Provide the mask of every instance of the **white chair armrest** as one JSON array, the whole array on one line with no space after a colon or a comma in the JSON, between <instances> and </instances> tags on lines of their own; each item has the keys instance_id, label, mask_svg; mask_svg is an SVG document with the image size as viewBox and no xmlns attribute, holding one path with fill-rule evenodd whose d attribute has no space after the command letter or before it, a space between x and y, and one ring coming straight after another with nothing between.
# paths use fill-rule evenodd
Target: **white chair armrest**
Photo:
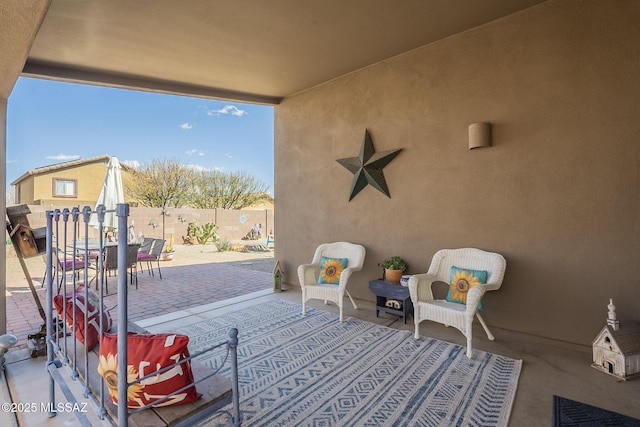
<instances>
[{"instance_id":1,"label":"white chair armrest","mask_svg":"<svg viewBox=\"0 0 640 427\"><path fill-rule=\"evenodd\" d=\"M345 288L346 290L347 283L349 279L353 272L358 271L361 269L357 269L346 267L348 268L343 269L340 276L339 287L342 292Z\"/></svg>"},{"instance_id":2,"label":"white chair armrest","mask_svg":"<svg viewBox=\"0 0 640 427\"><path fill-rule=\"evenodd\" d=\"M473 316L477 310L480 301L482 297L486 292L487 290L484 285L479 285L481 286L476 286L470 289L467 294L466 303L466 309L467 315Z\"/></svg>"},{"instance_id":3,"label":"white chair armrest","mask_svg":"<svg viewBox=\"0 0 640 427\"><path fill-rule=\"evenodd\" d=\"M319 267L319 264L303 264L298 267L298 276L301 287L308 285L313 285L317 283L316 273Z\"/></svg>"},{"instance_id":4,"label":"white chair armrest","mask_svg":"<svg viewBox=\"0 0 640 427\"><path fill-rule=\"evenodd\" d=\"M411 298L414 305L419 301L433 301L434 299L431 287L433 283L438 280L434 275L426 273L412 275L409 279L408 286Z\"/></svg>"},{"instance_id":5,"label":"white chair armrest","mask_svg":"<svg viewBox=\"0 0 640 427\"><path fill-rule=\"evenodd\" d=\"M487 291L498 290L501 286L501 282L492 282L484 284L481 286Z\"/></svg>"}]
</instances>

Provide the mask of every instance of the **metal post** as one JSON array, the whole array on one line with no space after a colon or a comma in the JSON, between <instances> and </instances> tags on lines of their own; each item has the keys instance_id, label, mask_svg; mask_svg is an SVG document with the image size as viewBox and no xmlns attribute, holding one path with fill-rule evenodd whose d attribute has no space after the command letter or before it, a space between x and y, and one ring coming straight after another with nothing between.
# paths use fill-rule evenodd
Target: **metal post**
<instances>
[{"instance_id":1,"label":"metal post","mask_svg":"<svg viewBox=\"0 0 640 427\"><path fill-rule=\"evenodd\" d=\"M228 344L229 350L231 354L232 396L233 412L233 426L241 426L239 403L238 367L237 359L238 331L236 328L231 328L228 333L229 337Z\"/></svg>"},{"instance_id":2,"label":"metal post","mask_svg":"<svg viewBox=\"0 0 640 427\"><path fill-rule=\"evenodd\" d=\"M129 204L118 204L116 208L116 215L118 218L118 249L117 253L118 277L117 281L118 287L118 321L117 319L118 346L118 425L124 427L128 427L127 391L128 387L127 368L127 357L128 353L127 344L127 326L128 322L127 311L128 304L127 285L127 267L126 263L127 247L127 219L129 215Z\"/></svg>"},{"instance_id":3,"label":"metal post","mask_svg":"<svg viewBox=\"0 0 640 427\"><path fill-rule=\"evenodd\" d=\"M118 374L118 426L127 427L129 414L127 410L127 389L129 385L127 381L127 310L127 264L125 260L127 259L127 218L129 215L129 204L118 204L116 207L116 215L118 218Z\"/></svg>"},{"instance_id":4,"label":"metal post","mask_svg":"<svg viewBox=\"0 0 640 427\"><path fill-rule=\"evenodd\" d=\"M52 243L53 225L53 211L46 211L46 218L47 222L46 229L46 271L50 273L46 276L46 336L47 358L47 366L53 363L53 346L52 342L53 336L53 321L52 317L53 306L52 302L53 272L52 263L53 247ZM55 408L55 384L53 376L49 375L49 408ZM57 412L50 410L48 417L54 417Z\"/></svg>"}]
</instances>

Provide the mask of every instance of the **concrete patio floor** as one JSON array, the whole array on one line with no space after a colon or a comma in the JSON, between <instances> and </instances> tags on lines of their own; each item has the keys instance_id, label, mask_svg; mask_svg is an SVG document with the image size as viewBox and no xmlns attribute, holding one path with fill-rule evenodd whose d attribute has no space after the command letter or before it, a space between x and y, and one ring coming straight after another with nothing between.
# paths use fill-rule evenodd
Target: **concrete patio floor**
<instances>
[{"instance_id":1,"label":"concrete patio floor","mask_svg":"<svg viewBox=\"0 0 640 427\"><path fill-rule=\"evenodd\" d=\"M487 339L480 326L476 323L474 333L474 348L523 360L523 366L510 420L511 426L533 426L550 425L552 418L552 397L557 395L614 411L640 419L640 380L623 382L591 368L591 347L574 345L500 329L491 328L497 339L492 342ZM297 286L279 294L271 293L271 274L228 265L218 269L229 273L227 285L210 285L219 290L233 282L237 294L230 299L214 301L202 298L199 305L179 307L181 303L167 307L158 307L154 313L142 309L147 291L157 293L159 289L139 285L140 299L130 307L133 312L138 306L141 313L136 322L151 332L161 332L183 324L193 323L273 299L282 299L299 304L301 295ZM7 357L6 377L9 385L0 387L0 398L3 402L32 403L47 402L48 394L45 358L31 359L25 349L11 351ZM63 412L52 418L47 418L47 414L39 411L14 414L3 411L0 415L0 426L71 426L80 425L72 413ZM399 329L413 330L413 323L405 324L398 317L383 313L376 319L374 302L357 300L359 309L355 310L347 300L345 304L345 315ZM184 270L177 264L163 266L163 290L184 286L186 270L208 276L215 270L209 263L197 263ZM465 346L464 337L456 329L424 321L420 327L420 334ZM262 277L265 281L262 290L244 290L242 285L252 283L251 277ZM319 301L311 301L309 306L337 313L337 307L332 304L326 305ZM91 404L87 413L93 425L108 425L96 418ZM58 392L57 397L64 402L62 395ZM173 298L165 294L166 301ZM242 346L242 330L239 337Z\"/></svg>"}]
</instances>

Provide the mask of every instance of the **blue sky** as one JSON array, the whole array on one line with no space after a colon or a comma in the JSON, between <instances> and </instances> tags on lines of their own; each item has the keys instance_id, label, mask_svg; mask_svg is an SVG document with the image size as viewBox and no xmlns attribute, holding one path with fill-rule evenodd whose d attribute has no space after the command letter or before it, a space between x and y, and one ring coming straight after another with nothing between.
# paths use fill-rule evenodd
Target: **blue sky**
<instances>
[{"instance_id":1,"label":"blue sky","mask_svg":"<svg viewBox=\"0 0 640 427\"><path fill-rule=\"evenodd\" d=\"M273 195L273 107L179 96L75 84L27 78L19 78L8 101L6 170L8 185L28 170L61 162L105 154L117 157L120 161L135 166L156 159L167 158L208 170L217 169L227 172L248 172L265 183Z\"/></svg>"}]
</instances>

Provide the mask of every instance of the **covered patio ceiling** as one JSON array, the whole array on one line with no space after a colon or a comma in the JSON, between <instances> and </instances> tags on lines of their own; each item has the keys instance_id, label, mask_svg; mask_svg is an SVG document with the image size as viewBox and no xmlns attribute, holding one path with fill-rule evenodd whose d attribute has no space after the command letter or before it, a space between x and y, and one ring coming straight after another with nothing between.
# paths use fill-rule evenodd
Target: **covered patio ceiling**
<instances>
[{"instance_id":1,"label":"covered patio ceiling","mask_svg":"<svg viewBox=\"0 0 640 427\"><path fill-rule=\"evenodd\" d=\"M30 49L22 75L43 78L276 105L281 99L375 63L543 2L539 0L248 0L241 1L180 0L53 0Z\"/></svg>"}]
</instances>

